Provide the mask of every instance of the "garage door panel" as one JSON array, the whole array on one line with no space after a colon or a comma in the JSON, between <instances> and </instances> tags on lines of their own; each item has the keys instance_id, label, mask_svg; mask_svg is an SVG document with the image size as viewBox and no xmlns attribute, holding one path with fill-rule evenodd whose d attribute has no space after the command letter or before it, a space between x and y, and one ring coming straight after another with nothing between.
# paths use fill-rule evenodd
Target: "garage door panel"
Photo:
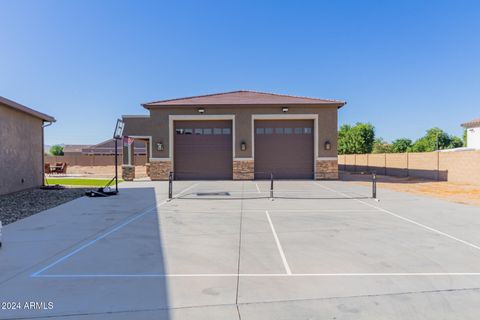
<instances>
[{"instance_id":1,"label":"garage door panel","mask_svg":"<svg viewBox=\"0 0 480 320\"><path fill-rule=\"evenodd\" d=\"M255 179L262 179L266 177L265 173L273 173L276 179L312 179L314 174L314 153L313 120L257 120L255 123Z\"/></svg>"},{"instance_id":2,"label":"garage door panel","mask_svg":"<svg viewBox=\"0 0 480 320\"><path fill-rule=\"evenodd\" d=\"M212 179L232 179L232 125L231 121L205 121L175 121L174 156L174 163L175 179L179 180Z\"/></svg>"}]
</instances>

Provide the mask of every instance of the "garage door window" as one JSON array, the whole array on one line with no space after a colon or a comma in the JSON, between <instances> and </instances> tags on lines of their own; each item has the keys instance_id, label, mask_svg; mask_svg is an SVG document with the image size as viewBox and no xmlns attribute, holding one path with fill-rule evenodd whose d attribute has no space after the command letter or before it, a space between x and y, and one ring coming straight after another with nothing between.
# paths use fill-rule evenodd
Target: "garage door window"
<instances>
[{"instance_id":1,"label":"garage door window","mask_svg":"<svg viewBox=\"0 0 480 320\"><path fill-rule=\"evenodd\" d=\"M211 135L212 133L212 129L208 128L204 128L203 130L203 134L206 135Z\"/></svg>"},{"instance_id":2,"label":"garage door window","mask_svg":"<svg viewBox=\"0 0 480 320\"><path fill-rule=\"evenodd\" d=\"M231 133L231 132L230 128L223 128L222 130L222 134L226 135L230 135Z\"/></svg>"},{"instance_id":3,"label":"garage door window","mask_svg":"<svg viewBox=\"0 0 480 320\"><path fill-rule=\"evenodd\" d=\"M214 135L221 135L222 133L222 129L220 128L214 128L213 131Z\"/></svg>"},{"instance_id":4,"label":"garage door window","mask_svg":"<svg viewBox=\"0 0 480 320\"><path fill-rule=\"evenodd\" d=\"M264 128L256 128L256 134L263 135L265 132Z\"/></svg>"},{"instance_id":5,"label":"garage door window","mask_svg":"<svg viewBox=\"0 0 480 320\"><path fill-rule=\"evenodd\" d=\"M292 128L285 128L284 131L285 134L292 134Z\"/></svg>"},{"instance_id":6,"label":"garage door window","mask_svg":"<svg viewBox=\"0 0 480 320\"><path fill-rule=\"evenodd\" d=\"M195 135L202 135L203 131L201 128L195 128Z\"/></svg>"},{"instance_id":7,"label":"garage door window","mask_svg":"<svg viewBox=\"0 0 480 320\"><path fill-rule=\"evenodd\" d=\"M283 134L284 133L284 129L282 128L275 128L275 133L278 134Z\"/></svg>"},{"instance_id":8,"label":"garage door window","mask_svg":"<svg viewBox=\"0 0 480 320\"><path fill-rule=\"evenodd\" d=\"M304 133L307 134L311 134L312 133L312 129L310 128L304 128Z\"/></svg>"},{"instance_id":9,"label":"garage door window","mask_svg":"<svg viewBox=\"0 0 480 320\"><path fill-rule=\"evenodd\" d=\"M273 134L273 128L265 128L265 134L270 135L268 134Z\"/></svg>"}]
</instances>

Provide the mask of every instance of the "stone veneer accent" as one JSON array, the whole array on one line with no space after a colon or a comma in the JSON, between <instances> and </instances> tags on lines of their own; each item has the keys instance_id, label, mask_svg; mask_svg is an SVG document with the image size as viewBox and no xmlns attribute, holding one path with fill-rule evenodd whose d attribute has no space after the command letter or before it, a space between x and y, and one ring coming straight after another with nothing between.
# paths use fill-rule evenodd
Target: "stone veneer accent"
<instances>
[{"instance_id":1,"label":"stone veneer accent","mask_svg":"<svg viewBox=\"0 0 480 320\"><path fill-rule=\"evenodd\" d=\"M146 170L146 174L149 178L150 174L150 164L148 161L146 164L145 162Z\"/></svg>"},{"instance_id":2,"label":"stone veneer accent","mask_svg":"<svg viewBox=\"0 0 480 320\"><path fill-rule=\"evenodd\" d=\"M172 170L172 161L170 160L150 160L150 165L149 174L150 178L152 181L161 180L168 180L169 176L169 174Z\"/></svg>"},{"instance_id":3,"label":"stone veneer accent","mask_svg":"<svg viewBox=\"0 0 480 320\"><path fill-rule=\"evenodd\" d=\"M253 180L254 178L254 160L233 160L233 180Z\"/></svg>"},{"instance_id":4,"label":"stone veneer accent","mask_svg":"<svg viewBox=\"0 0 480 320\"><path fill-rule=\"evenodd\" d=\"M129 165L122 165L122 179L125 181L133 181L135 178L135 166Z\"/></svg>"},{"instance_id":5,"label":"stone veneer accent","mask_svg":"<svg viewBox=\"0 0 480 320\"><path fill-rule=\"evenodd\" d=\"M321 160L317 159L316 162L316 170L315 179L318 180L325 180L338 179L338 160Z\"/></svg>"}]
</instances>

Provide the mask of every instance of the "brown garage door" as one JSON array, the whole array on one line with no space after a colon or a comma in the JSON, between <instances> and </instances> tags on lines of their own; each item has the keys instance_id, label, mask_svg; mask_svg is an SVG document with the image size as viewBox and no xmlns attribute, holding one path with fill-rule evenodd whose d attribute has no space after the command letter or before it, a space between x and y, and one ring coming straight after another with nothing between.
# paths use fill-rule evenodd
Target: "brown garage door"
<instances>
[{"instance_id":1,"label":"brown garage door","mask_svg":"<svg viewBox=\"0 0 480 320\"><path fill-rule=\"evenodd\" d=\"M314 172L314 137L313 120L256 120L254 129L255 135L255 179L264 179L269 177L270 173L273 173L276 179L313 179Z\"/></svg>"},{"instance_id":2,"label":"brown garage door","mask_svg":"<svg viewBox=\"0 0 480 320\"><path fill-rule=\"evenodd\" d=\"M228 120L226 121L205 121L174 121L174 175L176 180L219 179L232 179L232 122Z\"/></svg>"}]
</instances>

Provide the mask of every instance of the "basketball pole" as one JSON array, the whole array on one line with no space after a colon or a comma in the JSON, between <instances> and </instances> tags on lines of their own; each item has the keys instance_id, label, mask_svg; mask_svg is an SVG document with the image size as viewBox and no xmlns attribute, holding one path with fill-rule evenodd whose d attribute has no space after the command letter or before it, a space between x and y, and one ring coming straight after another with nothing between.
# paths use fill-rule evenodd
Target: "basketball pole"
<instances>
[{"instance_id":1,"label":"basketball pole","mask_svg":"<svg viewBox=\"0 0 480 320\"><path fill-rule=\"evenodd\" d=\"M118 193L118 140L119 139L115 138L115 181L116 193Z\"/></svg>"}]
</instances>

